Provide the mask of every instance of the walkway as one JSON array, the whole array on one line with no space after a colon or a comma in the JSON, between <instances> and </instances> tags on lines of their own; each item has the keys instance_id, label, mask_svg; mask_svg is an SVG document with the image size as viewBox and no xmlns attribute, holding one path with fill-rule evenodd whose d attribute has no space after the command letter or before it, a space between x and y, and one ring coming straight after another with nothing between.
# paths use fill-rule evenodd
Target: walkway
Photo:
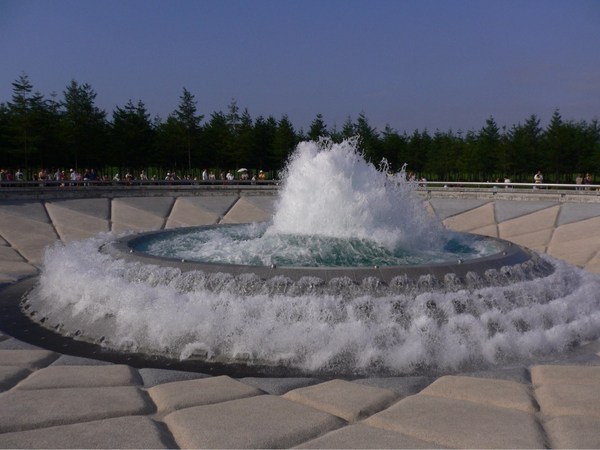
<instances>
[{"instance_id":1,"label":"walkway","mask_svg":"<svg viewBox=\"0 0 600 450\"><path fill-rule=\"evenodd\" d=\"M412 377L321 380L312 378L239 378L146 368L139 369L56 353L27 344L0 332L0 447L7 448L99 448L240 448L244 447L363 448L507 447L600 448L600 342L590 343L558 362L436 378ZM211 195L194 197L105 198L37 201L0 201L0 282L9 283L37 273L45 246L58 240L69 241L84 238L99 232L156 229L200 224L245 222L269 219L275 203L272 196ZM427 205L449 228L502 237L568 261L600 274L600 205L533 201L432 198Z\"/></svg>"}]
</instances>

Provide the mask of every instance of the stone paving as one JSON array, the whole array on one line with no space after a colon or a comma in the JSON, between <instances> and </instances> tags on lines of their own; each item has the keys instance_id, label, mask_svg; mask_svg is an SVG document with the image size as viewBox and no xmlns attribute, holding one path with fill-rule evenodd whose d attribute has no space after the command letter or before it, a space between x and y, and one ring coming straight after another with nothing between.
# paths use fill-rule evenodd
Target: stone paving
<instances>
[{"instance_id":1,"label":"stone paving","mask_svg":"<svg viewBox=\"0 0 600 450\"><path fill-rule=\"evenodd\" d=\"M589 343L558 362L439 377L403 377L323 380L312 378L237 378L161 369L139 368L61 354L30 345L0 332L0 448L440 448L600 448L600 342ZM188 197L0 201L0 283L10 283L37 273L45 246L59 240L70 241L108 231L160 229L199 224L243 222L268 219L273 213L274 197L227 195ZM431 198L427 206L450 228L505 238L566 260L600 274L600 204L587 204L534 201Z\"/></svg>"}]
</instances>

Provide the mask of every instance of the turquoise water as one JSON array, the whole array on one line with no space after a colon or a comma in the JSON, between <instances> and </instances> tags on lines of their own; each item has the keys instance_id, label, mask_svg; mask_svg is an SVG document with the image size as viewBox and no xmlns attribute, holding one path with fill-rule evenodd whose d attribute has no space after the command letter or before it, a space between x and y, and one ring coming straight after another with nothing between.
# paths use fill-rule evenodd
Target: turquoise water
<instances>
[{"instance_id":1,"label":"turquoise water","mask_svg":"<svg viewBox=\"0 0 600 450\"><path fill-rule=\"evenodd\" d=\"M261 224L231 225L213 228L202 228L179 231L168 231L136 241L135 250L162 257L208 263L235 264L260 266L329 267L349 267L390 266L428 264L487 256L499 252L497 244L493 241L473 236L448 233L442 249L414 249L397 246L391 249L373 240L362 238L341 238L319 235L276 233L269 233L270 223Z\"/></svg>"}]
</instances>

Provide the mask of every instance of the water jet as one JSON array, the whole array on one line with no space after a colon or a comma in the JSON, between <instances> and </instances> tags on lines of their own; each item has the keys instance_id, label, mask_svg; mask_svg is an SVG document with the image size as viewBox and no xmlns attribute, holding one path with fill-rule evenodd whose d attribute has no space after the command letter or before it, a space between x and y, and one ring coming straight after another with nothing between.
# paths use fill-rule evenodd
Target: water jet
<instances>
[{"instance_id":1,"label":"water jet","mask_svg":"<svg viewBox=\"0 0 600 450\"><path fill-rule=\"evenodd\" d=\"M275 215L269 223L213 225L121 236L106 233L83 241L48 248L39 282L22 302L23 309L37 311L32 320L77 340L91 342L119 352L135 352L154 357L236 366L285 368L310 373L331 373L336 375L434 373L476 369L562 352L581 342L599 338L598 277L570 265L499 239L450 232L431 216L414 193L416 185L407 180L403 172L393 175L366 162L352 140L337 144L325 141L300 144L287 165Z\"/></svg>"}]
</instances>

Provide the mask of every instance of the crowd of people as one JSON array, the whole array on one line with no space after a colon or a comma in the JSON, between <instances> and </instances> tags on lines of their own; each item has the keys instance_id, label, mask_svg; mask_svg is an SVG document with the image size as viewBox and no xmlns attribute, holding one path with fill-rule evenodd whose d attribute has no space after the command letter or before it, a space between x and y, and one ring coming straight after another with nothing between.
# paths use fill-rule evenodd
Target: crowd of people
<instances>
[{"instance_id":1,"label":"crowd of people","mask_svg":"<svg viewBox=\"0 0 600 450\"><path fill-rule=\"evenodd\" d=\"M123 184L145 182L158 182L162 181L169 182L229 182L237 180L242 181L263 181L267 179L266 174L263 170L253 171L243 168L236 171L224 171L216 172L212 170L204 169L200 178L188 174L180 176L175 170L167 171L165 176L154 174L149 177L144 170L138 172L128 171L122 177L118 172L111 176L107 174L101 175L93 168L81 170L75 169L57 169L50 171L46 169L41 169L28 178L19 167L14 173L10 170L0 168L0 182L19 182L32 181L48 183L52 182L61 186L69 185L92 184L99 182L103 184L113 182ZM589 173L577 175L574 181L577 186L575 190L590 189L584 186L593 184L593 176ZM534 190L545 182L542 173L539 169L533 176ZM410 181L427 182L425 178L416 176L415 172L409 172L406 178ZM495 183L511 184L509 176L502 179L496 178Z\"/></svg>"},{"instance_id":2,"label":"crowd of people","mask_svg":"<svg viewBox=\"0 0 600 450\"><path fill-rule=\"evenodd\" d=\"M127 171L122 177L119 172L111 176L98 174L94 168L81 170L75 169L57 169L53 170L41 169L27 177L20 168L13 172L9 170L0 168L0 182L22 182L31 181L48 183L49 182L57 183L61 186L100 182L107 183L115 182L120 183L129 183L151 181L155 182L162 181L201 181L196 177L188 174L180 176L175 170L167 171L165 176L155 174L149 177L143 169L136 174L132 171ZM204 169L200 178L202 182L239 180L246 181L263 181L267 179L266 174L262 169L253 174L245 168L236 171L219 172L218 176L212 171Z\"/></svg>"}]
</instances>

